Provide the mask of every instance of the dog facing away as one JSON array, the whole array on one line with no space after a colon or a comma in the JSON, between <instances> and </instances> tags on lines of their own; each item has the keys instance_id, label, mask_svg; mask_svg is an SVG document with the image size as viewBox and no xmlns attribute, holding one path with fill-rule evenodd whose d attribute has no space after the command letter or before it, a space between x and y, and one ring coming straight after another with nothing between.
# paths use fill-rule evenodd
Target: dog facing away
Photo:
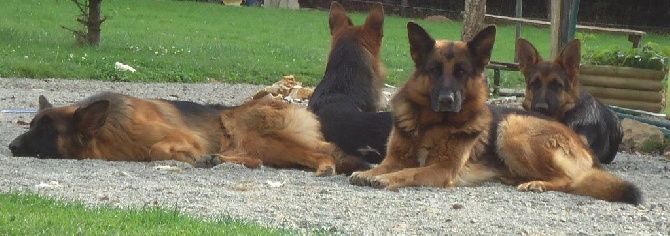
<instances>
[{"instance_id":1,"label":"dog facing away","mask_svg":"<svg viewBox=\"0 0 670 236\"><path fill-rule=\"evenodd\" d=\"M217 105L203 105L186 101L172 101L153 99L142 99L115 93L100 93L71 106L53 107L42 95L39 100L40 109L31 122L29 130L11 142L9 148L14 156L32 156L40 158L101 159L116 161L142 161L175 160L189 163L198 166L206 166L223 162L239 163L251 168L265 165L282 168L299 167L316 170L318 176L335 174L336 168L332 155L334 146L323 141L318 121L314 115L306 110L289 106L283 102L266 99L249 102L237 107L228 107Z\"/></svg>"},{"instance_id":2,"label":"dog facing away","mask_svg":"<svg viewBox=\"0 0 670 236\"><path fill-rule=\"evenodd\" d=\"M516 53L519 60L520 69L525 78L526 88L526 95L523 104L524 109L546 115L555 119L572 129L588 144L601 163L606 164L610 163L614 160L623 137L623 130L615 114L603 104L591 95L581 84L578 78L581 54L580 49L580 41L576 39L568 43L562 50L560 54L553 62L543 60L536 49L529 41L519 38L516 42Z\"/></svg>"},{"instance_id":3,"label":"dog facing away","mask_svg":"<svg viewBox=\"0 0 670 236\"><path fill-rule=\"evenodd\" d=\"M330 52L324 76L316 87L307 107L317 115L321 123L324 136L326 141L334 143L344 152L351 156L352 167L359 170L370 169L370 163L379 164L385 155L387 141L392 125L391 113L387 112L378 112L380 108L379 102L381 95L381 91L385 78L385 70L380 58L380 54L383 32L384 13L382 3L377 3L373 5L364 24L360 26L354 26L351 20L341 5L335 1L331 3L329 22L332 39Z\"/></svg>"},{"instance_id":4,"label":"dog facing away","mask_svg":"<svg viewBox=\"0 0 670 236\"><path fill-rule=\"evenodd\" d=\"M524 111L486 105L488 91L483 72L489 62L495 39L496 27L490 26L482 30L469 42L434 40L420 25L410 22L408 28L411 55L415 65L415 71L392 99L392 112L395 120L388 146L388 155L380 164L371 170L353 173L349 180L352 184L393 190L407 186L417 186L448 187L473 185L487 180L498 179L504 183L517 185L518 191L557 191L592 197L603 200L639 204L642 200L642 194L636 186L602 170L597 160L576 133L560 123L540 115Z\"/></svg>"}]
</instances>

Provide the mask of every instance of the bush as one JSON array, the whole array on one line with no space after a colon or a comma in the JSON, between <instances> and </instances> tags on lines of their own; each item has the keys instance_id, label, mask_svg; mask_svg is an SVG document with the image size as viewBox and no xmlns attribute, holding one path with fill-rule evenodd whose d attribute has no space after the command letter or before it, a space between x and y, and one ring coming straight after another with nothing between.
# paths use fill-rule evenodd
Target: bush
<instances>
[{"instance_id":1,"label":"bush","mask_svg":"<svg viewBox=\"0 0 670 236\"><path fill-rule=\"evenodd\" d=\"M670 66L670 46L662 46L652 42L650 42L639 48L623 49L619 47L612 47L600 49L587 49L583 51L582 58L583 64L598 65L607 65L638 68L645 69L662 70L667 71Z\"/></svg>"}]
</instances>

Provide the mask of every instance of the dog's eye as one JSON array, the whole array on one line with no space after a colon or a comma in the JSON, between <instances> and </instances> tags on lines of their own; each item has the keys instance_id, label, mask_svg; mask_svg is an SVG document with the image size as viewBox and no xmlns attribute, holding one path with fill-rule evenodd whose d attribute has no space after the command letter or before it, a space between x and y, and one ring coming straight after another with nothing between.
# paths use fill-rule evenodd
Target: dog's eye
<instances>
[{"instance_id":1,"label":"dog's eye","mask_svg":"<svg viewBox=\"0 0 670 236\"><path fill-rule=\"evenodd\" d=\"M539 79L537 79L533 80L530 84L531 88L535 89L539 89L541 87L541 83L540 83Z\"/></svg>"},{"instance_id":2,"label":"dog's eye","mask_svg":"<svg viewBox=\"0 0 670 236\"><path fill-rule=\"evenodd\" d=\"M442 74L442 65L440 64L436 64L438 65L434 65L430 70L431 74L432 74L437 77L440 77Z\"/></svg>"},{"instance_id":3,"label":"dog's eye","mask_svg":"<svg viewBox=\"0 0 670 236\"><path fill-rule=\"evenodd\" d=\"M563 86L562 84L554 81L555 82L550 83L550 88L553 90L562 90Z\"/></svg>"},{"instance_id":4,"label":"dog's eye","mask_svg":"<svg viewBox=\"0 0 670 236\"><path fill-rule=\"evenodd\" d=\"M454 70L453 75L457 78L461 78L465 76L466 74L466 72L461 66L457 65L454 68Z\"/></svg>"}]
</instances>

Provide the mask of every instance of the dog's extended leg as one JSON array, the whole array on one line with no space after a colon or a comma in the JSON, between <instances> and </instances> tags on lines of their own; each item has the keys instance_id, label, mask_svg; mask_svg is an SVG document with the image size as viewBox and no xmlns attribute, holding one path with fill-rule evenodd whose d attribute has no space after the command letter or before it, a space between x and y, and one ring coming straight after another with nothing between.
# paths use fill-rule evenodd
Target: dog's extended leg
<instances>
[{"instance_id":1,"label":"dog's extended leg","mask_svg":"<svg viewBox=\"0 0 670 236\"><path fill-rule=\"evenodd\" d=\"M321 147L315 147L301 143L289 137L262 136L255 138L249 138L254 142L243 142L250 145L244 149L248 150L254 150L266 165L278 167L291 167L298 165L307 167L316 171L316 176L328 176L336 174L336 166L335 161L332 155L322 153Z\"/></svg>"},{"instance_id":2,"label":"dog's extended leg","mask_svg":"<svg viewBox=\"0 0 670 236\"><path fill-rule=\"evenodd\" d=\"M546 181L538 181L540 180L526 182L521 184L517 186L517 191L529 191L538 192L553 191L568 192L569 187L573 181L567 176L563 176L565 177L554 178L550 180Z\"/></svg>"},{"instance_id":3,"label":"dog's extended leg","mask_svg":"<svg viewBox=\"0 0 670 236\"><path fill-rule=\"evenodd\" d=\"M428 166L412 168L407 168L402 170L373 177L370 181L370 185L375 188L383 188L394 191L401 187L416 186L438 187L443 188L448 187L452 187L454 180L451 176L452 168L437 163Z\"/></svg>"},{"instance_id":4,"label":"dog's extended leg","mask_svg":"<svg viewBox=\"0 0 670 236\"><path fill-rule=\"evenodd\" d=\"M166 137L162 140L151 147L149 157L151 161L162 160L175 160L189 163L190 164L194 164L197 158L204 155L202 148L195 139L181 133L178 135L171 135Z\"/></svg>"}]
</instances>

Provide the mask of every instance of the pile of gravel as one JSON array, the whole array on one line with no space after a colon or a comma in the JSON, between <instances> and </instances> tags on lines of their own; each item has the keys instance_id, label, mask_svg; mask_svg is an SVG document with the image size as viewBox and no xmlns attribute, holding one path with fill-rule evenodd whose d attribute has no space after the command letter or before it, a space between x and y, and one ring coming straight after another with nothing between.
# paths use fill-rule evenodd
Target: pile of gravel
<instances>
[{"instance_id":1,"label":"pile of gravel","mask_svg":"<svg viewBox=\"0 0 670 236\"><path fill-rule=\"evenodd\" d=\"M670 162L662 157L619 153L614 164L606 165L607 169L639 186L645 193L645 203L638 207L555 192L539 193L516 192L515 188L497 183L489 183L476 187L446 189L424 188L407 188L393 192L349 185L346 176L314 177L312 172L266 168L247 169L239 165L225 164L209 169L196 169L185 164L171 161L147 163L111 162L96 160L47 160L12 157L5 145L27 128L21 123L30 121L32 114L0 113L1 142L4 146L0 151L0 191L20 191L33 192L59 199L78 200L90 205L107 205L132 208L157 205L168 208L177 208L190 215L210 220L226 215L273 227L282 227L308 232L316 229L342 234L410 234L414 235L439 234L463 234L592 235L670 235ZM101 91L116 91L140 97L190 100L198 102L237 104L243 101L262 86L215 83L199 84L156 84L112 83L95 81L0 79L0 109L16 109L37 108L37 96L44 94L56 105L68 104Z\"/></svg>"}]
</instances>

